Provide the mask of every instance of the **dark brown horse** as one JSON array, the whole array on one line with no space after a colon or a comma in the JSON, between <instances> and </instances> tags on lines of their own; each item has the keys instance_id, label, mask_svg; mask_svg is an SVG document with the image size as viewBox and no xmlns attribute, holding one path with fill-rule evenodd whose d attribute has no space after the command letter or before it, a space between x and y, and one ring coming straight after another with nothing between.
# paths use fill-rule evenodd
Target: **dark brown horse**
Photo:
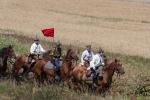
<instances>
[{"instance_id":1,"label":"dark brown horse","mask_svg":"<svg viewBox=\"0 0 150 100\"><path fill-rule=\"evenodd\" d=\"M8 47L3 47L5 48L0 49L0 74L3 75L5 74L8 66L7 67L7 63L8 59L15 58L16 58L16 55L13 49L13 46L9 45Z\"/></svg>"},{"instance_id":2,"label":"dark brown horse","mask_svg":"<svg viewBox=\"0 0 150 100\"><path fill-rule=\"evenodd\" d=\"M111 62L113 63L108 64L108 60L106 58L105 62L105 66L106 65L104 69L103 78L102 80L97 80L96 85L98 86L97 90L103 90L101 89L105 90L109 88L112 82L112 77L114 74L114 72L121 74L124 74L124 70L122 66L119 61L115 59L115 61ZM75 86L77 86L73 89L76 89L81 90L81 83L85 83L83 84L89 87L91 87L93 83L93 81L91 80L87 80L87 79L86 75L87 71L86 67L78 65L78 66L75 67L73 71L73 74L72 74L75 81Z\"/></svg>"}]
</instances>

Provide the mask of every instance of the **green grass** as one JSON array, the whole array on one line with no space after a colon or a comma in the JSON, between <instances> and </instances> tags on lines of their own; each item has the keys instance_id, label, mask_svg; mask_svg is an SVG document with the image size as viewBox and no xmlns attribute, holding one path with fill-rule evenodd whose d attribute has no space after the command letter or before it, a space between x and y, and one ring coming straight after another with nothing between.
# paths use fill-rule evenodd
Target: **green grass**
<instances>
[{"instance_id":1,"label":"green grass","mask_svg":"<svg viewBox=\"0 0 150 100\"><path fill-rule=\"evenodd\" d=\"M18 55L22 53L27 53L28 51L27 46L17 40L17 39L10 36L6 36L8 37L0 35L0 45L1 49L3 47L5 47L9 45L13 45L14 47L14 49L17 55Z\"/></svg>"},{"instance_id":2,"label":"green grass","mask_svg":"<svg viewBox=\"0 0 150 100\"><path fill-rule=\"evenodd\" d=\"M115 77L114 76L112 87L112 89L116 91L115 93L116 95L115 96L111 96L109 95L104 98L99 95L96 95L88 93L78 93L71 91L64 87L61 87L57 85L52 85L48 86L38 87L34 84L28 83L20 86L16 86L14 83L10 82L0 82L0 96L3 95L10 98L12 100L59 100L69 100L67 99L76 100L100 100L98 99L107 100L129 100L128 94L135 94L139 97L136 98L139 100L147 100L150 98L146 96L143 96L139 87L145 84L146 83L150 82L150 73L149 69L150 63L150 59L143 58L138 56L132 56L119 54L109 53L111 52L106 52L106 56L107 55L109 59L113 59L117 58L120 59L125 69L126 73L119 79ZM10 36L6 36L0 35L0 47L4 47L11 44L14 45L15 50L18 55L22 53L28 53L29 49L30 42L23 42L29 40L24 40L15 38ZM68 46L64 46L63 48L68 48ZM83 48L77 48L81 50L82 52ZM43 45L48 47L45 42L45 45ZM7 100L9 98L5 99ZM66 51L65 49L64 52ZM0 98L1 100L1 96Z\"/></svg>"}]
</instances>

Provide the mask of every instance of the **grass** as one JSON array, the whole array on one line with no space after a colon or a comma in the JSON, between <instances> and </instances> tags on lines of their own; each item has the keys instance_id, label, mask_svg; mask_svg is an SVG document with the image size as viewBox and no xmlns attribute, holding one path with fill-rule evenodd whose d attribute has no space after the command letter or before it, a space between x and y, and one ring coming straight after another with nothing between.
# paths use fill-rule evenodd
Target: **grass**
<instances>
[{"instance_id":1,"label":"grass","mask_svg":"<svg viewBox=\"0 0 150 100\"><path fill-rule=\"evenodd\" d=\"M1 48L9 45L13 45L14 46L14 50L15 50L17 55L21 54L22 53L27 53L28 51L27 46L26 45L22 45L24 44L20 42L16 39L9 36L5 37L5 36L0 35L0 46Z\"/></svg>"},{"instance_id":2,"label":"grass","mask_svg":"<svg viewBox=\"0 0 150 100\"><path fill-rule=\"evenodd\" d=\"M113 96L109 95L104 98L99 95L96 95L88 93L78 93L71 91L64 87L61 87L57 85L53 85L40 87L37 87L37 85L32 83L28 83L20 86L17 86L13 83L8 81L2 82L0 82L0 97L2 94L3 98L7 97L6 100L10 99L11 100L27 100L25 99L32 100L62 100L60 99L69 100L67 99L76 100L100 100L98 99L105 100L129 100L130 94L137 95L137 100L147 100L150 98L146 96L145 96L141 89L143 85L149 82L150 82L149 73L150 59L143 58L138 56L131 56L119 54L109 53L111 52L106 52L106 56L107 55L109 59L113 59L117 58L121 60L125 69L126 73L119 79L115 76L114 77L112 86L115 96ZM22 53L28 53L29 47L28 45L32 42L26 38L25 37L23 41L23 38L15 38L11 36L6 36L0 35L0 47L4 47L10 44L14 45L15 49L15 50L18 55ZM44 43L44 47L46 46L48 47L46 43ZM83 48L79 48L81 52ZM68 46L64 46L65 49ZM29 42L24 42L24 41L28 41Z\"/></svg>"},{"instance_id":3,"label":"grass","mask_svg":"<svg viewBox=\"0 0 150 100\"><path fill-rule=\"evenodd\" d=\"M104 97L106 98L99 96L101 95L96 95L85 93L78 93L68 90L68 88L64 87L59 87L56 85L51 85L47 86L39 87L35 84L29 84L29 83L19 86L17 86L13 83L6 81L0 83L0 87L5 87L7 83L7 90L6 90L0 93L10 98L10 100L100 100L98 99L105 100L112 100L112 98L117 98L119 100L129 100L127 96L121 96L120 94L116 94L118 95L114 97L110 96ZM0 98L1 100L1 96Z\"/></svg>"}]
</instances>

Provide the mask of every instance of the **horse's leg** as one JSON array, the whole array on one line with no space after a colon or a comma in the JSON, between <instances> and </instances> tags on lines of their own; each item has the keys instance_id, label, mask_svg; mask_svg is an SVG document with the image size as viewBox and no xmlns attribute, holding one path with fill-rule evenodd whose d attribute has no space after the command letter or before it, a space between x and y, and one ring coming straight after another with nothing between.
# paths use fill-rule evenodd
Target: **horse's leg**
<instances>
[{"instance_id":1,"label":"horse's leg","mask_svg":"<svg viewBox=\"0 0 150 100\"><path fill-rule=\"evenodd\" d=\"M53 81L52 77L48 74L46 74L46 81L48 84L52 84L53 82Z\"/></svg>"},{"instance_id":2,"label":"horse's leg","mask_svg":"<svg viewBox=\"0 0 150 100\"><path fill-rule=\"evenodd\" d=\"M69 82L69 78L67 81L67 85L69 88L70 90L71 88L71 83Z\"/></svg>"},{"instance_id":3,"label":"horse's leg","mask_svg":"<svg viewBox=\"0 0 150 100\"><path fill-rule=\"evenodd\" d=\"M75 82L74 85L73 90L77 92L80 91L81 93L81 89L80 84L79 82Z\"/></svg>"},{"instance_id":4,"label":"horse's leg","mask_svg":"<svg viewBox=\"0 0 150 100\"><path fill-rule=\"evenodd\" d=\"M45 73L43 71L40 76L40 82L43 83L44 83Z\"/></svg>"},{"instance_id":5,"label":"horse's leg","mask_svg":"<svg viewBox=\"0 0 150 100\"><path fill-rule=\"evenodd\" d=\"M2 71L2 75L5 76L7 68L7 59L8 58L4 59L3 64Z\"/></svg>"},{"instance_id":6,"label":"horse's leg","mask_svg":"<svg viewBox=\"0 0 150 100\"><path fill-rule=\"evenodd\" d=\"M34 77L36 81L38 84L39 87L41 83L40 80L40 72L36 72L38 71L36 69L34 72Z\"/></svg>"}]
</instances>

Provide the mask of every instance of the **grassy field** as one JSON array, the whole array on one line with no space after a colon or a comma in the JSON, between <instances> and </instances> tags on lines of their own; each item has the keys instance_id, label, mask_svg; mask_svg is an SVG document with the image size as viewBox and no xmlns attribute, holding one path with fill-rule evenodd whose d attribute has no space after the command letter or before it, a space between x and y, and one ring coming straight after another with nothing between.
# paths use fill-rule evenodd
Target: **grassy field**
<instances>
[{"instance_id":1,"label":"grassy field","mask_svg":"<svg viewBox=\"0 0 150 100\"><path fill-rule=\"evenodd\" d=\"M108 95L104 98L99 95L96 95L88 93L76 93L71 91L64 87L59 87L54 85L50 86L37 87L36 84L30 83L25 84L21 86L17 86L12 82L8 81L4 81L0 82L0 100L35 100L61 100L59 99L84 100L130 100L131 97L135 95L137 96L137 100L150 100L150 98L146 95L150 96L150 92L144 92L143 86L150 83L150 69L149 71L150 63L150 38L149 40L150 34L150 3L148 3L148 0L58 0L0 0L0 48L10 44L14 45L17 55L29 52L29 48L36 34L42 40L42 44L46 50L50 47L50 39L43 37L40 30L47 27L54 27L56 31L56 40L60 40L64 44L64 48L71 44L81 52L86 44L92 44L94 51L100 46L104 48L109 59L113 59L117 58L121 60L125 69L126 73L119 79L114 75L113 83L112 87L113 93ZM64 49L64 53L66 52Z\"/></svg>"},{"instance_id":2,"label":"grassy field","mask_svg":"<svg viewBox=\"0 0 150 100\"><path fill-rule=\"evenodd\" d=\"M109 59L113 59L116 58L120 59L122 63L126 73L119 79L115 76L114 76L112 88L113 91L112 94L108 94L105 98L100 96L101 95L96 95L88 93L76 93L64 87L54 85L50 86L37 87L35 83L26 83L21 86L16 86L13 82L7 81L1 81L0 84L0 99L9 100L7 99L14 100L26 100L28 97L28 100L55 100L59 100L64 99L64 100L68 99L75 100L100 100L98 99L107 100L130 100L130 99L132 95L136 95L138 99L136 100L149 100L150 98L147 96L150 95L150 92L144 92L142 88L144 85L150 82L150 73L149 69L150 63L150 59L143 58L138 56L130 56L108 52L106 53ZM0 47L3 47L10 44L14 44L15 50L18 55L22 53L27 53L29 49L29 45L32 43L31 39L25 38L27 37L20 37L6 36L0 35ZM46 41L42 41L42 45L43 45L48 48L48 42ZM23 41L28 41L29 42L25 42ZM66 46L63 47L66 48ZM78 48L81 49L83 48Z\"/></svg>"},{"instance_id":3,"label":"grassy field","mask_svg":"<svg viewBox=\"0 0 150 100\"><path fill-rule=\"evenodd\" d=\"M146 3L142 2L145 0L60 0L58 1L50 0L0 0L0 23L1 21L0 28L3 30L11 29L19 32L17 34L28 35L29 37L33 37L37 34L41 34L40 30L46 27L54 27L56 30L56 39L62 40L64 44L72 43L76 43L76 45L87 44L91 44L95 46L102 46L106 50L111 52L132 55L136 55L146 57L150 57L150 52L149 54L150 47L149 42L150 44L150 39L147 37L150 37L149 30L150 32L150 4L146 2ZM133 1L135 2L128 2Z\"/></svg>"}]
</instances>

